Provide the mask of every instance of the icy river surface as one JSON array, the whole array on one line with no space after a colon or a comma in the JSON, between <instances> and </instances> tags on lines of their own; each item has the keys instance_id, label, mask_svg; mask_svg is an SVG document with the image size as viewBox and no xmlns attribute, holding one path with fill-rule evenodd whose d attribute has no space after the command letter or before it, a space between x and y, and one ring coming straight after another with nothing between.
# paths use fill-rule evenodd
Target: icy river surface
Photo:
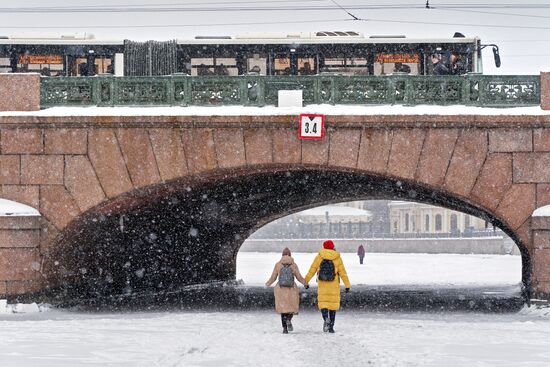
<instances>
[{"instance_id":1,"label":"icy river surface","mask_svg":"<svg viewBox=\"0 0 550 367\"><path fill-rule=\"evenodd\" d=\"M208 312L173 311L169 312L89 313L54 310L40 313L0 315L0 367L83 366L219 366L223 367L238 366L382 366L550 366L550 316L543 316L543 312L524 309L518 313L431 312L369 312L358 310L342 310L337 314L335 334L323 334L321 315L313 310L302 311L294 320L295 331L287 335L282 335L279 316L271 310ZM518 257L489 255L455 255L367 254L365 265L360 266L354 254L343 254L352 284L408 285L426 285L434 287L449 285L480 286L507 286L519 283L521 265ZM239 257L237 274L246 284L259 285L268 278L279 255L275 254L241 253ZM315 254L295 254L301 271L305 273Z\"/></svg>"},{"instance_id":2,"label":"icy river surface","mask_svg":"<svg viewBox=\"0 0 550 367\"><path fill-rule=\"evenodd\" d=\"M335 334L323 334L321 317L317 312L307 311L295 317L293 333L286 335L281 334L278 315L267 310L251 312L180 312L112 314L88 314L53 311L39 314L4 316L0 322L0 359L2 367L67 366L222 366L384 366L550 366L550 318L522 312L514 314L443 313L368 313L342 310L337 316Z\"/></svg>"}]
</instances>

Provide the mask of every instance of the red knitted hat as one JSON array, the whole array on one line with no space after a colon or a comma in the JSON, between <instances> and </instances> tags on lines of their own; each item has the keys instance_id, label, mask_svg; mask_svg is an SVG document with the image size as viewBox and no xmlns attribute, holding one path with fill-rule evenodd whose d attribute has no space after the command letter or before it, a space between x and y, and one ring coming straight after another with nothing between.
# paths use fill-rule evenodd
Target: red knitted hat
<instances>
[{"instance_id":1,"label":"red knitted hat","mask_svg":"<svg viewBox=\"0 0 550 367\"><path fill-rule=\"evenodd\" d=\"M324 249L329 249L334 250L334 244L332 240L326 240L323 244Z\"/></svg>"}]
</instances>

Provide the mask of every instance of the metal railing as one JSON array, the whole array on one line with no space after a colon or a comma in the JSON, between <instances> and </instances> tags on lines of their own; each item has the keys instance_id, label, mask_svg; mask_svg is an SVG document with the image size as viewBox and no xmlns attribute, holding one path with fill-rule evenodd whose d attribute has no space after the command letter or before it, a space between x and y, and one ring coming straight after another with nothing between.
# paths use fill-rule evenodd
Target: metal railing
<instances>
[{"instance_id":1,"label":"metal railing","mask_svg":"<svg viewBox=\"0 0 550 367\"><path fill-rule=\"evenodd\" d=\"M540 76L501 76L470 74L462 76L415 76L405 75L383 76L352 76L330 75L302 76L191 76L177 75L157 77L123 77L107 76L85 77L41 77L41 104L42 108L56 106L214 106L235 105L254 106L277 105L278 90L302 90L304 105L317 104L381 105L390 104L417 105L423 104L440 105L466 105L490 107L529 106L540 104Z\"/></svg>"}]
</instances>

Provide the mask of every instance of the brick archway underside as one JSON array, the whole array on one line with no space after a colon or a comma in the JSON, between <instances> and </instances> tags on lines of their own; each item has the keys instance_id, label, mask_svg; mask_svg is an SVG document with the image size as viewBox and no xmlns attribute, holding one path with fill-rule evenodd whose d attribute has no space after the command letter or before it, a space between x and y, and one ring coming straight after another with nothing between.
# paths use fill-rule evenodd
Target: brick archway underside
<instances>
[{"instance_id":1,"label":"brick archway underside","mask_svg":"<svg viewBox=\"0 0 550 367\"><path fill-rule=\"evenodd\" d=\"M238 170L222 170L191 178L173 180L168 183L126 193L89 211L72 222L58 237L46 259L46 273L53 293L59 297L73 300L97 298L128 294L173 291L190 284L234 279L236 255L243 241L258 228L273 220L306 208L336 202L365 199L401 199L435 204L481 217L503 229L515 240L523 256L523 284L530 285L531 264L529 252L519 236L493 213L472 202L467 201L454 195L413 182L350 169L330 169L321 166L287 165L266 165Z\"/></svg>"}]
</instances>

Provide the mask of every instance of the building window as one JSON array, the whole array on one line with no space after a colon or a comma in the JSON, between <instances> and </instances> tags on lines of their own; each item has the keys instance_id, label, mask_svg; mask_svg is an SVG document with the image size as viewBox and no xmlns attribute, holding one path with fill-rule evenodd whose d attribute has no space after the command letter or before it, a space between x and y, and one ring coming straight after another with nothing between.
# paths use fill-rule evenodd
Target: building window
<instances>
[{"instance_id":1,"label":"building window","mask_svg":"<svg viewBox=\"0 0 550 367\"><path fill-rule=\"evenodd\" d=\"M409 215L407 212L405 215L405 232L409 232Z\"/></svg>"},{"instance_id":2,"label":"building window","mask_svg":"<svg viewBox=\"0 0 550 367\"><path fill-rule=\"evenodd\" d=\"M450 221L450 227L451 231L456 231L458 226L457 214L451 214Z\"/></svg>"},{"instance_id":3,"label":"building window","mask_svg":"<svg viewBox=\"0 0 550 367\"><path fill-rule=\"evenodd\" d=\"M442 229L442 218L441 214L437 214L435 217L435 230L437 231L441 231Z\"/></svg>"},{"instance_id":4,"label":"building window","mask_svg":"<svg viewBox=\"0 0 550 367\"><path fill-rule=\"evenodd\" d=\"M469 215L465 215L464 220L464 228L467 229L470 227L470 217Z\"/></svg>"},{"instance_id":5,"label":"building window","mask_svg":"<svg viewBox=\"0 0 550 367\"><path fill-rule=\"evenodd\" d=\"M426 214L425 217L425 232L429 232L430 230L430 219L429 215Z\"/></svg>"}]
</instances>

